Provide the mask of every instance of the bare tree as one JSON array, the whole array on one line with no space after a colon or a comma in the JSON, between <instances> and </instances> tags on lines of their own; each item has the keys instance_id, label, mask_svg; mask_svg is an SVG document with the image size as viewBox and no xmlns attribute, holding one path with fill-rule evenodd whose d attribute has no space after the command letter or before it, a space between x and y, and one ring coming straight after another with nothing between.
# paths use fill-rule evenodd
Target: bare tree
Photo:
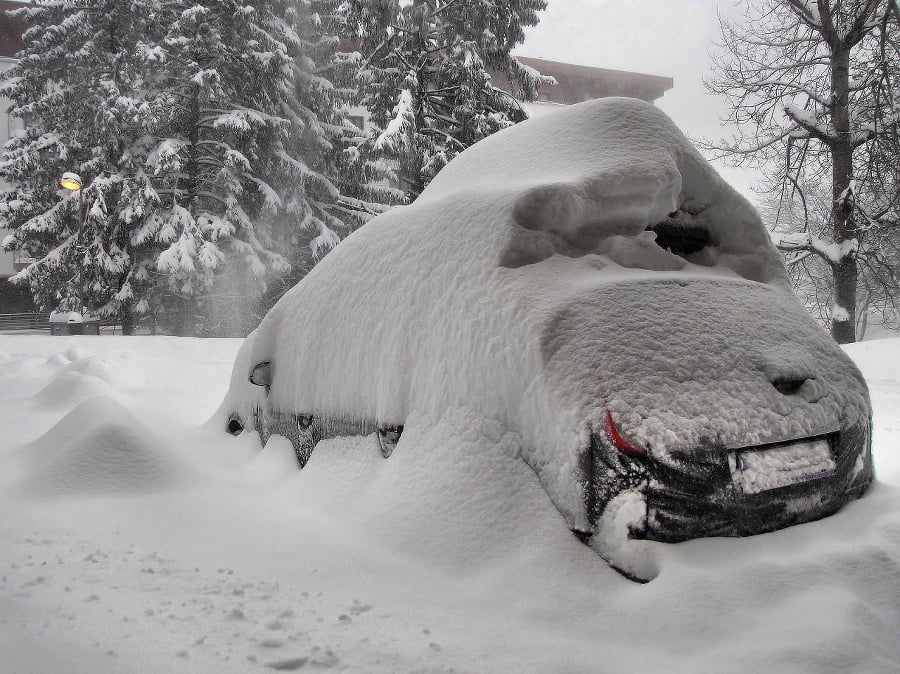
<instances>
[{"instance_id":1,"label":"bare tree","mask_svg":"<svg viewBox=\"0 0 900 674\"><path fill-rule=\"evenodd\" d=\"M878 267L881 290L893 297L897 296L896 257L881 246L896 239L900 210L900 184L897 165L898 143L900 53L898 0L767 0L748 6L739 24L721 20L723 55L715 60L716 77L706 83L709 91L725 96L732 106L727 120L738 130L733 138L709 145L740 163L756 163L767 177L767 189L800 204L805 214L801 229L776 239L792 265L802 264L812 254L832 272L829 314L833 337L840 343L854 342L857 336L857 311L864 310L870 277L860 286L860 271ZM825 228L809 227L809 201L804 187L826 184L831 188Z\"/></svg>"},{"instance_id":2,"label":"bare tree","mask_svg":"<svg viewBox=\"0 0 900 674\"><path fill-rule=\"evenodd\" d=\"M818 183L802 185L802 190L788 190L763 196L759 207L764 221L770 224L773 239L784 254L794 291L805 304L809 312L824 325L830 325L834 306L832 256L827 241L831 234L831 208L830 185ZM874 322L895 330L900 329L900 284L897 279L900 268L900 228L888 223L883 226L862 228L856 257L858 275L855 324L856 339L864 339L869 325Z\"/></svg>"}]
</instances>

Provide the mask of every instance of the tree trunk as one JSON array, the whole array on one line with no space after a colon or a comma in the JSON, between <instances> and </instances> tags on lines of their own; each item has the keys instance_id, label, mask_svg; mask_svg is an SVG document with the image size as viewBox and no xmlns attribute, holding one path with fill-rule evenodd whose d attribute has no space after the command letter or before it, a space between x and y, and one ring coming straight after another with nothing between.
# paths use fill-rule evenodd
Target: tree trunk
<instances>
[{"instance_id":1,"label":"tree trunk","mask_svg":"<svg viewBox=\"0 0 900 674\"><path fill-rule=\"evenodd\" d=\"M411 130L408 138L409 148L407 155L403 160L402 175L402 188L406 193L408 202L412 203L424 189L425 181L422 169L420 150L417 144L417 136L427 127L425 116L425 98L427 94L427 87L425 72L426 65L419 69L417 90L411 93L413 98L415 121L415 128ZM421 49L425 50L424 41Z\"/></svg>"},{"instance_id":2,"label":"tree trunk","mask_svg":"<svg viewBox=\"0 0 900 674\"><path fill-rule=\"evenodd\" d=\"M200 181L199 176L200 171L199 160L200 122L200 91L199 86L193 86L191 94L188 139L189 143L188 156L184 171L187 184L187 200L186 206L192 216L196 216L199 208L198 197Z\"/></svg>"},{"instance_id":3,"label":"tree trunk","mask_svg":"<svg viewBox=\"0 0 900 674\"><path fill-rule=\"evenodd\" d=\"M129 336L134 334L135 322L129 306L126 305L121 307L119 314L119 321L121 325L123 335Z\"/></svg>"},{"instance_id":4,"label":"tree trunk","mask_svg":"<svg viewBox=\"0 0 900 674\"><path fill-rule=\"evenodd\" d=\"M856 225L853 215L853 198L848 192L853 175L853 147L850 132L849 99L849 72L850 50L840 45L833 51L831 72L833 103L832 119L837 138L832 148L833 167L832 186L833 241L838 244L857 237ZM832 322L832 335L838 343L850 343L856 341L855 326L857 279L857 263L855 252L843 256L833 267L834 302Z\"/></svg>"},{"instance_id":5,"label":"tree trunk","mask_svg":"<svg viewBox=\"0 0 900 674\"><path fill-rule=\"evenodd\" d=\"M193 297L183 296L180 299L180 323L179 336L191 337L196 336L197 330L197 304Z\"/></svg>"}]
</instances>

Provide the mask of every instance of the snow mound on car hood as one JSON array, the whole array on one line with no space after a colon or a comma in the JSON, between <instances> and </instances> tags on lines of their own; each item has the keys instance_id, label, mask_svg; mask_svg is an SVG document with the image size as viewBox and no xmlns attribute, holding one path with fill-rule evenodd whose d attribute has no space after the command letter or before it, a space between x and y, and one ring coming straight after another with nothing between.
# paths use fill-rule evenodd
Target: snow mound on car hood
<instances>
[{"instance_id":1,"label":"snow mound on car hood","mask_svg":"<svg viewBox=\"0 0 900 674\"><path fill-rule=\"evenodd\" d=\"M414 411L437 421L448 408L470 408L521 435L528 462L572 527L586 526L579 462L605 403L599 372L570 378L595 366L602 341L581 339L565 364L547 357L546 345L561 308L594 311L592 295L604 286L671 276L728 279L764 283L783 298L777 311L794 311L809 329L817 329L791 295L784 266L751 205L723 182L665 115L644 102L628 99L603 99L570 107L501 132L473 146L448 165L412 206L395 208L371 221L340 244L272 308L237 356L230 392L214 422L223 428L231 411L250 419L254 408L265 404L282 411L401 424ZM678 209L675 224L687 223L705 229L714 244L702 259L688 259L659 248L648 228ZM634 322L617 331L618 306L605 307L608 336L627 344L642 327ZM683 323L683 340L667 345L672 361L692 351L691 331L715 331L717 326ZM252 366L267 360L275 365L270 395L246 381ZM649 291L644 310L684 322L676 307L657 303ZM659 408L667 408L666 390L647 391ZM638 388L658 361L647 360L647 369L634 375ZM740 314L740 299L734 300L728 321ZM757 338L764 344L769 325L763 324Z\"/></svg>"},{"instance_id":2,"label":"snow mound on car hood","mask_svg":"<svg viewBox=\"0 0 900 674\"><path fill-rule=\"evenodd\" d=\"M581 289L561 305L544 332L544 352L553 387L564 395L566 407L583 410L587 418L597 406L597 396L627 438L664 460L670 452L706 447L737 448L809 437L838 431L842 424L867 423L867 389L859 371L822 328L811 321L792 296L766 285L744 281L677 277ZM793 381L797 387L784 394L775 385ZM603 418L592 418L596 428L602 428ZM661 307L677 307L677 312L660 311Z\"/></svg>"}]
</instances>

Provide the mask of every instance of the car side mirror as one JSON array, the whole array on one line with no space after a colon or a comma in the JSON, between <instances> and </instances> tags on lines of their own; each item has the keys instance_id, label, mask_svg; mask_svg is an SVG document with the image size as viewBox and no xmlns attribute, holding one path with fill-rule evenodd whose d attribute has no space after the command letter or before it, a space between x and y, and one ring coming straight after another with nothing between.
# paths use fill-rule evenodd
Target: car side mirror
<instances>
[{"instance_id":1,"label":"car side mirror","mask_svg":"<svg viewBox=\"0 0 900 674\"><path fill-rule=\"evenodd\" d=\"M265 361L256 365L251 371L249 377L249 382L257 386L263 386L268 389L271 386L273 374L273 367L271 361Z\"/></svg>"}]
</instances>

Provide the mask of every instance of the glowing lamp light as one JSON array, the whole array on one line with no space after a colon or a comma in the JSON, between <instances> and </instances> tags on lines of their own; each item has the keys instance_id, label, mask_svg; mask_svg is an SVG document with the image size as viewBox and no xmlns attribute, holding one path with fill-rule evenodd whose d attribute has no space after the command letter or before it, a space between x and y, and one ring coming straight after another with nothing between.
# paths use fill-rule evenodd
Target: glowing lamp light
<instances>
[{"instance_id":1,"label":"glowing lamp light","mask_svg":"<svg viewBox=\"0 0 900 674\"><path fill-rule=\"evenodd\" d=\"M68 190L75 191L82 189L82 182L81 178L78 174L71 172L65 172L61 177L59 183L62 187Z\"/></svg>"}]
</instances>

